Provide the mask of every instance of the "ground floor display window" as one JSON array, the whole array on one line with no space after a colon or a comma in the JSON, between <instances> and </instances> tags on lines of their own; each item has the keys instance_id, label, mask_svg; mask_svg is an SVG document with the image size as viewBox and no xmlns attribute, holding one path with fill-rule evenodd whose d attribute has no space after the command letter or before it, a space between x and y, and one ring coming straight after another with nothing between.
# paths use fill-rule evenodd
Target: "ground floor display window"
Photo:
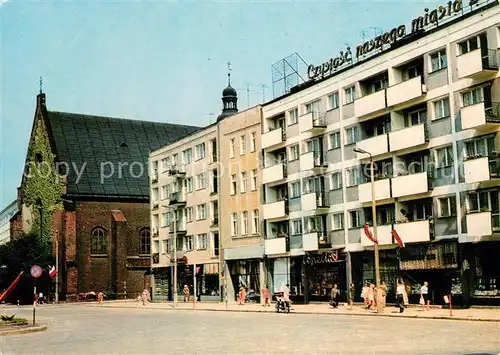
<instances>
[{"instance_id":1,"label":"ground floor display window","mask_svg":"<svg viewBox=\"0 0 500 355\"><path fill-rule=\"evenodd\" d=\"M498 261L498 257L500 254L500 243L483 243L475 246L474 255L475 268L474 269L475 278L473 296L477 298L500 298L500 264Z\"/></svg>"},{"instance_id":2,"label":"ground floor display window","mask_svg":"<svg viewBox=\"0 0 500 355\"><path fill-rule=\"evenodd\" d=\"M260 269L259 260L240 260L229 263L230 272L236 295L239 291L240 287L245 287L248 294L249 293L260 294Z\"/></svg>"},{"instance_id":3,"label":"ground floor display window","mask_svg":"<svg viewBox=\"0 0 500 355\"><path fill-rule=\"evenodd\" d=\"M194 284L194 282L193 265L179 264L178 263L177 270L177 288L178 294L182 294L184 286L186 285L189 287L190 293L192 296L194 289L193 290Z\"/></svg>"},{"instance_id":4,"label":"ground floor display window","mask_svg":"<svg viewBox=\"0 0 500 355\"><path fill-rule=\"evenodd\" d=\"M280 289L290 283L290 258L278 258L274 259L273 266L273 293L280 292Z\"/></svg>"},{"instance_id":5,"label":"ground floor display window","mask_svg":"<svg viewBox=\"0 0 500 355\"><path fill-rule=\"evenodd\" d=\"M196 291L197 296L219 296L219 263L214 263L212 264L204 264L196 266Z\"/></svg>"},{"instance_id":6,"label":"ground floor display window","mask_svg":"<svg viewBox=\"0 0 500 355\"><path fill-rule=\"evenodd\" d=\"M154 279L154 286L155 284L153 295L153 299L157 299L166 300L170 295L170 268L165 268L161 269L156 269L153 271Z\"/></svg>"},{"instance_id":7,"label":"ground floor display window","mask_svg":"<svg viewBox=\"0 0 500 355\"><path fill-rule=\"evenodd\" d=\"M346 286L345 279L345 262L338 262L334 263L321 263L310 266L308 274L309 284L309 301L326 300L330 298L330 293L335 284L341 291L341 296L345 296L345 290Z\"/></svg>"}]
</instances>

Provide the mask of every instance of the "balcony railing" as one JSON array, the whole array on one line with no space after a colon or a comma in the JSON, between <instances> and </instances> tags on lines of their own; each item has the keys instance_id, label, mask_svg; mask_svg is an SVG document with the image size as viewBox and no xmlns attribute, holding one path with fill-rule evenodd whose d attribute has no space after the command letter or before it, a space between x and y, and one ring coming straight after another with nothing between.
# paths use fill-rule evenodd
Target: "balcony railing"
<instances>
[{"instance_id":1,"label":"balcony railing","mask_svg":"<svg viewBox=\"0 0 500 355\"><path fill-rule=\"evenodd\" d=\"M185 170L183 166L175 165L174 165L168 168L168 175L170 176L174 176L178 177L185 176Z\"/></svg>"},{"instance_id":2,"label":"balcony railing","mask_svg":"<svg viewBox=\"0 0 500 355\"><path fill-rule=\"evenodd\" d=\"M392 106L404 103L413 100L422 96L426 91L422 76L418 76L413 78L394 85L387 89L387 105Z\"/></svg>"},{"instance_id":3,"label":"balcony railing","mask_svg":"<svg viewBox=\"0 0 500 355\"><path fill-rule=\"evenodd\" d=\"M363 96L355 100L354 106L355 116L359 118L365 116L375 113L386 108L386 89L382 89L382 90Z\"/></svg>"},{"instance_id":4,"label":"balcony railing","mask_svg":"<svg viewBox=\"0 0 500 355\"><path fill-rule=\"evenodd\" d=\"M317 191L307 191L307 189L301 197L301 208L305 211L309 211L314 210L318 208L328 208L330 205L330 197L329 192L325 190Z\"/></svg>"},{"instance_id":5,"label":"balcony railing","mask_svg":"<svg viewBox=\"0 0 500 355\"><path fill-rule=\"evenodd\" d=\"M325 129L327 126L326 116L325 113L313 111L305 114L299 118L299 122L300 132L304 132L321 129Z\"/></svg>"},{"instance_id":6,"label":"balcony railing","mask_svg":"<svg viewBox=\"0 0 500 355\"><path fill-rule=\"evenodd\" d=\"M285 130L281 127L277 127L267 132L262 134L261 141L262 149L266 149L280 144L286 141L286 134Z\"/></svg>"},{"instance_id":7,"label":"balcony railing","mask_svg":"<svg viewBox=\"0 0 500 355\"><path fill-rule=\"evenodd\" d=\"M486 107L484 102L480 102L471 105L465 106L460 109L461 122L461 126L463 130L474 128L473 129L487 128L491 126L500 124L500 104L496 102L490 106Z\"/></svg>"},{"instance_id":8,"label":"balcony railing","mask_svg":"<svg viewBox=\"0 0 500 355\"><path fill-rule=\"evenodd\" d=\"M492 214L490 211L485 211L481 212L476 212L470 213L466 215L467 231L467 235L471 237L482 237L491 235L493 231Z\"/></svg>"},{"instance_id":9,"label":"balcony railing","mask_svg":"<svg viewBox=\"0 0 500 355\"><path fill-rule=\"evenodd\" d=\"M287 217L289 212L288 209L288 202L285 198L275 202L265 203L263 206L263 219L275 219Z\"/></svg>"},{"instance_id":10,"label":"balcony railing","mask_svg":"<svg viewBox=\"0 0 500 355\"><path fill-rule=\"evenodd\" d=\"M373 157L374 156L382 154L388 153L389 149L389 145L388 133L364 139L356 143L356 147L371 153ZM357 159L362 159L368 156L364 154L357 153Z\"/></svg>"},{"instance_id":11,"label":"balcony railing","mask_svg":"<svg viewBox=\"0 0 500 355\"><path fill-rule=\"evenodd\" d=\"M282 254L286 253L289 249L288 240L289 239L284 237L282 238L265 239L265 254L268 255L278 254Z\"/></svg>"},{"instance_id":12,"label":"balcony railing","mask_svg":"<svg viewBox=\"0 0 500 355\"><path fill-rule=\"evenodd\" d=\"M168 201L168 205L171 206L179 204L184 204L186 203L181 192L174 192L170 194Z\"/></svg>"},{"instance_id":13,"label":"balcony railing","mask_svg":"<svg viewBox=\"0 0 500 355\"><path fill-rule=\"evenodd\" d=\"M170 233L172 234L174 233L174 229L177 234L181 234L186 233L187 230L186 227L185 223L181 220L181 221L176 222L178 223L171 222L169 226Z\"/></svg>"},{"instance_id":14,"label":"balcony railing","mask_svg":"<svg viewBox=\"0 0 500 355\"><path fill-rule=\"evenodd\" d=\"M490 180L492 177L496 178L500 177L500 156L493 157L481 156L471 156L465 158L463 163L464 169L464 177L466 183L474 183L486 181Z\"/></svg>"},{"instance_id":15,"label":"balcony railing","mask_svg":"<svg viewBox=\"0 0 500 355\"><path fill-rule=\"evenodd\" d=\"M416 125L395 131L389 132L389 147L391 152L419 146L424 144L429 141L429 135L427 125L426 123Z\"/></svg>"},{"instance_id":16,"label":"balcony railing","mask_svg":"<svg viewBox=\"0 0 500 355\"><path fill-rule=\"evenodd\" d=\"M409 174L407 173L401 173L391 179L392 191L392 197L396 198L399 197L411 195L416 195L428 192L432 187L432 180L430 172L422 172L420 173Z\"/></svg>"},{"instance_id":17,"label":"balcony railing","mask_svg":"<svg viewBox=\"0 0 500 355\"><path fill-rule=\"evenodd\" d=\"M278 164L264 168L262 172L262 183L265 184L274 183L272 182L280 181L286 178L287 176L287 165L285 162Z\"/></svg>"},{"instance_id":18,"label":"balcony railing","mask_svg":"<svg viewBox=\"0 0 500 355\"><path fill-rule=\"evenodd\" d=\"M470 52L457 56L457 69L459 78L477 78L486 74L495 72L499 70L497 59L497 49L487 49L479 48Z\"/></svg>"},{"instance_id":19,"label":"balcony railing","mask_svg":"<svg viewBox=\"0 0 500 355\"><path fill-rule=\"evenodd\" d=\"M314 229L310 230L303 234L303 247L304 251L316 251L323 248L331 248L331 244L330 239L325 231L320 229Z\"/></svg>"}]
</instances>

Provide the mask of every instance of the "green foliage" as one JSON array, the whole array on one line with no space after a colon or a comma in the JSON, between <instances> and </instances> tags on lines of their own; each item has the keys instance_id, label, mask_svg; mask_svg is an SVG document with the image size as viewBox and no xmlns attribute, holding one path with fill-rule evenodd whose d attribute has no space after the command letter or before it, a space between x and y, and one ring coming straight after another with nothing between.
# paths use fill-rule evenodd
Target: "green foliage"
<instances>
[{"instance_id":1,"label":"green foliage","mask_svg":"<svg viewBox=\"0 0 500 355\"><path fill-rule=\"evenodd\" d=\"M4 315L0 315L2 321L12 321L14 319L15 315L16 314L14 314L10 316Z\"/></svg>"},{"instance_id":2,"label":"green foliage","mask_svg":"<svg viewBox=\"0 0 500 355\"><path fill-rule=\"evenodd\" d=\"M28 323L27 319L23 318L14 318L15 315L14 314L11 318L10 316L4 316L2 315L1 317L0 326L16 326L27 325Z\"/></svg>"},{"instance_id":3,"label":"green foliage","mask_svg":"<svg viewBox=\"0 0 500 355\"><path fill-rule=\"evenodd\" d=\"M42 224L42 236L41 241L47 249L51 248L51 240L52 212L63 209L61 196L63 183L55 169L54 159L55 157L51 150L49 138L42 120L38 119L35 125L35 130L28 149L27 164L28 168L23 187L23 202L26 206L31 207L33 215L32 232L40 233L40 209L38 206L41 201Z\"/></svg>"}]
</instances>

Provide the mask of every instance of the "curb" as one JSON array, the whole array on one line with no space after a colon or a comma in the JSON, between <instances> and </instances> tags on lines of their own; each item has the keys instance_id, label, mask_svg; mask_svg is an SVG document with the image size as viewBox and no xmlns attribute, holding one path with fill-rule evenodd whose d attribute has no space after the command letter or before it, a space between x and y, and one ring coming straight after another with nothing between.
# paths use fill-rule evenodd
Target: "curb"
<instances>
[{"instance_id":1,"label":"curb","mask_svg":"<svg viewBox=\"0 0 500 355\"><path fill-rule=\"evenodd\" d=\"M300 315L303 314L309 315L344 316L352 316L365 317L369 316L380 317L405 318L409 319L434 320L462 321L477 322L483 322L500 323L500 319L480 318L451 317L449 316L430 316L422 317L418 315L410 315L390 314L362 313L359 314L355 313L325 313L309 311L293 312L293 310L290 314ZM102 305L101 308L122 309L124 308L129 309L155 309L167 311L194 311L217 312L225 312L268 313L275 314L275 312L261 310L243 309L239 310L231 309L212 309L194 308L196 309L188 308L163 308L141 307L121 306L119 307Z\"/></svg>"},{"instance_id":2,"label":"curb","mask_svg":"<svg viewBox=\"0 0 500 355\"><path fill-rule=\"evenodd\" d=\"M47 328L46 324L42 326L38 325L37 326L33 326L26 328L13 329L2 331L0 331L0 336L14 335L21 334L25 334L43 331L45 331Z\"/></svg>"}]
</instances>

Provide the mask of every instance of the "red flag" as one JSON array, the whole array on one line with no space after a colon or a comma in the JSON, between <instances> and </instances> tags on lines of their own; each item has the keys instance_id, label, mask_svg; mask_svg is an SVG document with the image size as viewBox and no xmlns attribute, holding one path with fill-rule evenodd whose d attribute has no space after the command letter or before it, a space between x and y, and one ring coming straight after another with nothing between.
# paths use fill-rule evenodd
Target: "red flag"
<instances>
[{"instance_id":1,"label":"red flag","mask_svg":"<svg viewBox=\"0 0 500 355\"><path fill-rule=\"evenodd\" d=\"M367 223L365 223L364 226L364 232L368 239L369 239L373 242L378 244L378 243L375 239L370 231Z\"/></svg>"},{"instance_id":2,"label":"red flag","mask_svg":"<svg viewBox=\"0 0 500 355\"><path fill-rule=\"evenodd\" d=\"M12 283L4 292L4 293L0 295L0 302L4 301L10 293L15 287L18 283L20 279L23 272L21 272Z\"/></svg>"},{"instance_id":3,"label":"red flag","mask_svg":"<svg viewBox=\"0 0 500 355\"><path fill-rule=\"evenodd\" d=\"M50 267L49 268L49 274L50 278L53 278L57 273L57 271L54 266Z\"/></svg>"},{"instance_id":4,"label":"red flag","mask_svg":"<svg viewBox=\"0 0 500 355\"><path fill-rule=\"evenodd\" d=\"M393 237L397 243L400 249L405 247L405 244L404 243L395 229L394 230L393 228L391 233Z\"/></svg>"}]
</instances>

